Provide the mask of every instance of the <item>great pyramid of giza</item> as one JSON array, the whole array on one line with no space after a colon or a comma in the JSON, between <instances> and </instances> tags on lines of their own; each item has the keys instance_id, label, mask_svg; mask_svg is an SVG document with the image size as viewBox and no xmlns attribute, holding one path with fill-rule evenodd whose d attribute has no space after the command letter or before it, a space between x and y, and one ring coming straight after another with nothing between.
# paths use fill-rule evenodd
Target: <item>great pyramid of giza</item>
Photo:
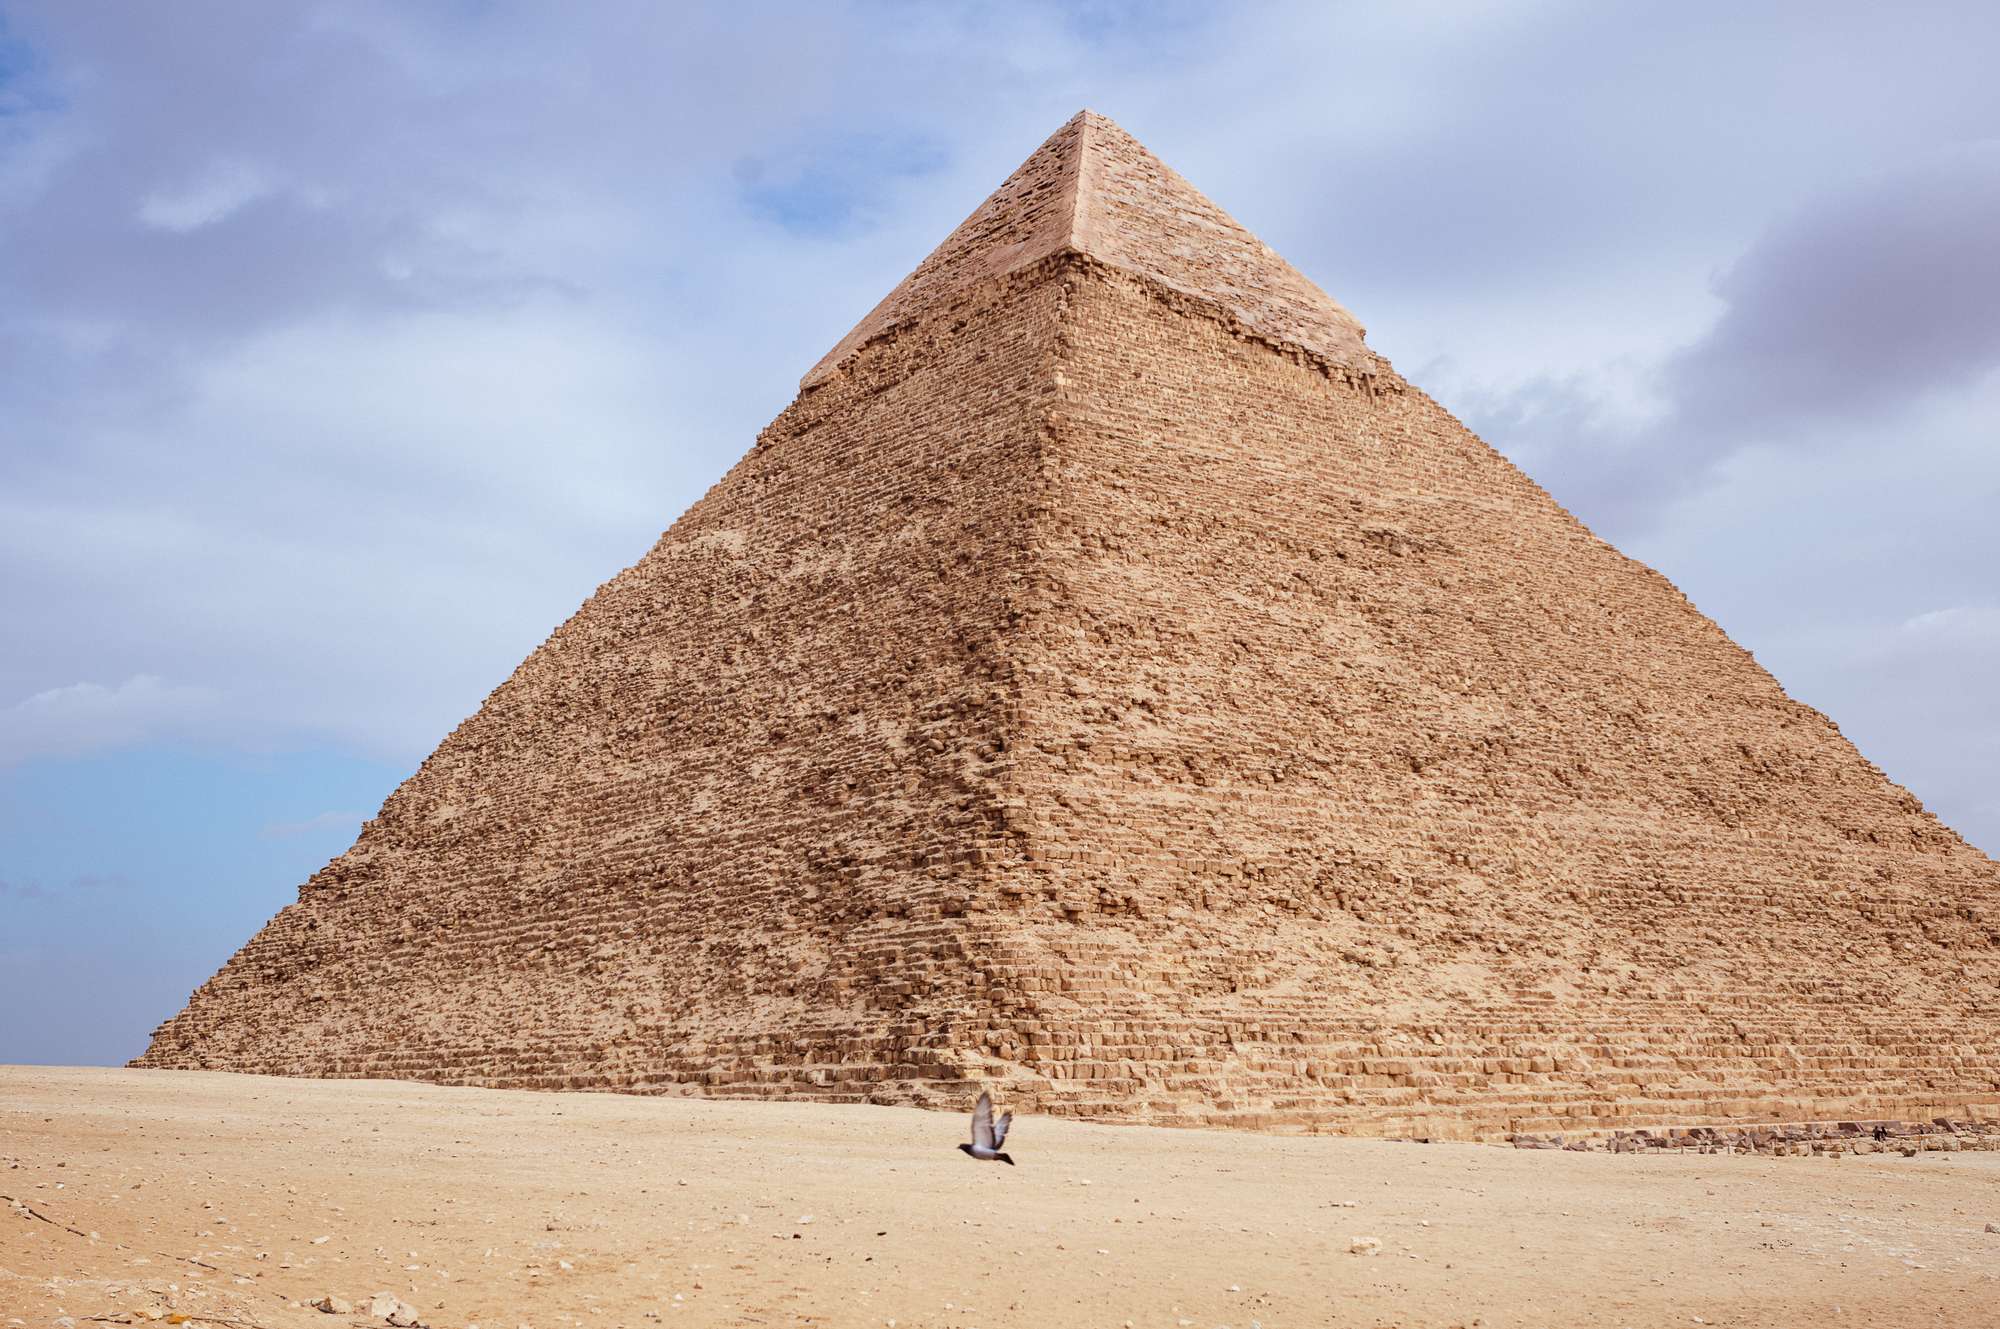
<instances>
[{"instance_id":1,"label":"great pyramid of giza","mask_svg":"<svg viewBox=\"0 0 2000 1329\"><path fill-rule=\"evenodd\" d=\"M514 1086L962 1105L987 1082L1019 1109L1168 1123L1459 1135L1649 1123L1923 1116L2000 1103L2000 868L1937 821L1653 571L1619 554L1367 348L1355 319L1106 118L1070 120L805 378L797 399L640 562L603 586L452 734L327 867L163 1027L138 1065Z\"/></svg>"}]
</instances>

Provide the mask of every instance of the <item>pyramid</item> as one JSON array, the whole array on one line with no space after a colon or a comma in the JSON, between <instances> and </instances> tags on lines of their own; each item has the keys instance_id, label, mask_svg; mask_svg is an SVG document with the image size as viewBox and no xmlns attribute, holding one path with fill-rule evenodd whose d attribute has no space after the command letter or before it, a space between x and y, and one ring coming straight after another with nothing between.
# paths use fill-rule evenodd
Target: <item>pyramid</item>
<instances>
[{"instance_id":1,"label":"pyramid","mask_svg":"<svg viewBox=\"0 0 2000 1329\"><path fill-rule=\"evenodd\" d=\"M798 397L641 561L603 586L399 787L357 838L166 1023L136 1065L539 1088L961 1105L985 1082L1022 1110L1160 1123L1467 1136L1641 1124L1925 1117L2000 1105L2000 868L1922 809L1655 572L1617 553L1369 349L1354 318L1106 118L1084 112L1062 128L804 378Z\"/></svg>"}]
</instances>

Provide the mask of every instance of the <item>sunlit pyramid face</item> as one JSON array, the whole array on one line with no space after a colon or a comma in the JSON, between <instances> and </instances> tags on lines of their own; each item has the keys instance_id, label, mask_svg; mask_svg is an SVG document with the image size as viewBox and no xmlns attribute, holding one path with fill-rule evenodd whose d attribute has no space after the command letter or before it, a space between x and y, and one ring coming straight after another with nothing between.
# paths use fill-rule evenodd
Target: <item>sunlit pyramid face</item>
<instances>
[{"instance_id":1,"label":"sunlit pyramid face","mask_svg":"<svg viewBox=\"0 0 2000 1329\"><path fill-rule=\"evenodd\" d=\"M804 377L799 397L640 561L607 583L446 739L361 834L158 1033L141 1064L525 1086L962 1105L969 1084L993 1081L1019 1111L1189 1124L1467 1136L1652 1121L1922 1116L1995 1097L2000 949L1990 922L2000 870L1926 813L1655 573L1607 546L1369 349L1347 312L1108 120L1085 112L1065 125Z\"/></svg>"}]
</instances>

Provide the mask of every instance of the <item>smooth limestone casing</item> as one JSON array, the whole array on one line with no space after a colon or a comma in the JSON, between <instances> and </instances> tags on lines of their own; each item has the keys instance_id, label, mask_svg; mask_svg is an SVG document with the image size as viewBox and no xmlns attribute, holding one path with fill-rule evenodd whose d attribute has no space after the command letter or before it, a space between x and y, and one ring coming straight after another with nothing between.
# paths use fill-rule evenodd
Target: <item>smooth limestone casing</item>
<instances>
[{"instance_id":1,"label":"smooth limestone casing","mask_svg":"<svg viewBox=\"0 0 2000 1329\"><path fill-rule=\"evenodd\" d=\"M1083 115L1056 135L822 366L753 450L634 567L605 586L447 740L362 834L162 1029L139 1064L544 1087L961 1104L979 1079L1029 1110L1178 1123L1464 1135L1632 1124L1927 1116L2000 1105L2000 868L1933 819L1653 572L1612 550L1361 344L1358 324L1290 270L1107 121Z\"/></svg>"}]
</instances>

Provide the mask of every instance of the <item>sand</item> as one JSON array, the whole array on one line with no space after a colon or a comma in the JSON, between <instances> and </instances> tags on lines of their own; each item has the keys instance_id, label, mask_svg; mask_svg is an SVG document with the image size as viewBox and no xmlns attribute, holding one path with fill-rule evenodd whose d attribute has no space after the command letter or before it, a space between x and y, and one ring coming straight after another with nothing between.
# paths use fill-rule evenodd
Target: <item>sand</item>
<instances>
[{"instance_id":1,"label":"sand","mask_svg":"<svg viewBox=\"0 0 2000 1329\"><path fill-rule=\"evenodd\" d=\"M1483 1326L1624 1325L2000 1325L1999 1153L1831 1158L1639 1157L1021 1120L1011 1142L1019 1167L975 1163L956 1151L964 1120L914 1109L525 1093L369 1081L321 1082L190 1072L0 1067L0 1193L20 1203L0 1210L0 1326L186 1313L197 1323L279 1326L384 1322L309 1309L329 1292L365 1307L371 1293L392 1290L432 1326L794 1325ZM1379 1254L1352 1253L1357 1237L1379 1241Z\"/></svg>"}]
</instances>

